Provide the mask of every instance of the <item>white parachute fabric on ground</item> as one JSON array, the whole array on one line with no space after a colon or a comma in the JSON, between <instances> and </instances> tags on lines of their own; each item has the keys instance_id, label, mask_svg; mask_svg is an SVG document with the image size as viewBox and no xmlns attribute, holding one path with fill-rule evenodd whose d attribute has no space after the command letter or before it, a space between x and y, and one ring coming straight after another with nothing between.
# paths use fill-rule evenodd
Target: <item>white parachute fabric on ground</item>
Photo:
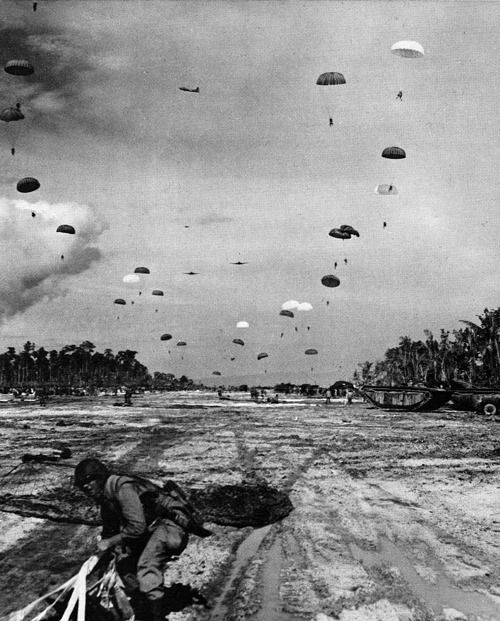
<instances>
[{"instance_id":1,"label":"white parachute fabric on ground","mask_svg":"<svg viewBox=\"0 0 500 621\"><path fill-rule=\"evenodd\" d=\"M41 621L45 618L46 614L60 599L69 589L73 589L68 605L60 621L68 621L77 603L78 603L78 610L77 621L85 621L86 587L86 579L88 574L90 574L99 560L97 556L92 556L83 563L78 573L60 586L36 600L24 608L13 613L7 617L6 621L28 621L28 615L43 601L59 592L61 594L47 607L35 616L30 619L30 621Z\"/></svg>"}]
</instances>

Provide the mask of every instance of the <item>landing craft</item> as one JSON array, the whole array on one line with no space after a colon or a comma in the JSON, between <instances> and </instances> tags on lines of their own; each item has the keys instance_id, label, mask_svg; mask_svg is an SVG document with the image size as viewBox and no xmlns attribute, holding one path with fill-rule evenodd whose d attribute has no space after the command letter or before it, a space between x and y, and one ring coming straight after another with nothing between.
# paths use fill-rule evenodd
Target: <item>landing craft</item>
<instances>
[{"instance_id":1,"label":"landing craft","mask_svg":"<svg viewBox=\"0 0 500 621\"><path fill-rule=\"evenodd\" d=\"M187 92L195 93L199 93L200 91L199 87L194 88L194 89L186 87L179 87L179 90Z\"/></svg>"},{"instance_id":2,"label":"landing craft","mask_svg":"<svg viewBox=\"0 0 500 621\"><path fill-rule=\"evenodd\" d=\"M243 262L239 261L237 262L233 262L230 264L237 265L243 265L247 264L247 262Z\"/></svg>"},{"instance_id":3,"label":"landing craft","mask_svg":"<svg viewBox=\"0 0 500 621\"><path fill-rule=\"evenodd\" d=\"M199 273L191 271L190 272L186 272L183 274L188 275L195 275L199 274Z\"/></svg>"}]
</instances>

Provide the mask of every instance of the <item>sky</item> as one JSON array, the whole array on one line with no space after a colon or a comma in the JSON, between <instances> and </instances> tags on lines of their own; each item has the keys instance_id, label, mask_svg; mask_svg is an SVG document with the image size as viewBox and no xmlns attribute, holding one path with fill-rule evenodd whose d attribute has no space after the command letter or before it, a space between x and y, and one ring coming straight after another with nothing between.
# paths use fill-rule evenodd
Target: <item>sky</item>
<instances>
[{"instance_id":1,"label":"sky","mask_svg":"<svg viewBox=\"0 0 500 621\"><path fill-rule=\"evenodd\" d=\"M0 75L0 107L20 104L25 120L0 124L0 242L0 351L30 341L49 349L90 340L99 351L133 349L147 368L214 382L317 382L323 385L351 377L359 362L378 360L404 336L425 339L423 331L458 330L460 319L474 320L485 308L499 307L499 120L500 79L499 2L365 2L225 1L39 1L34 12L31 1L2 2L0 46L4 64L11 59L27 59L35 68L33 76ZM407 59L391 53L391 45L400 40L418 41L426 51L423 58ZM309 302L314 308L289 318L278 315L283 301ZM319 74L332 71L343 73L347 84L329 87L316 86ZM328 236L330 230L343 224L352 225L361 235L345 241ZM123 277L142 265L151 270L138 285L123 284ZM27 194L16 191L17 180L27 177L39 179L40 189ZM384 147L403 147L407 158L398 161L380 157ZM398 187L397 196L376 195L373 188L384 183ZM333 289L320 284L325 274L336 274L341 285ZM60 223L75 226L75 236L55 232ZM200 93L181 92L180 87L199 87ZM249 322L248 330L235 328L241 319ZM317 348L317 356L304 356L306 348ZM164 297L151 296L153 288L164 290ZM165 332L172 334L172 341L159 341ZM126 299L126 306L114 305L115 298ZM231 342L242 337L244 347Z\"/></svg>"}]
</instances>

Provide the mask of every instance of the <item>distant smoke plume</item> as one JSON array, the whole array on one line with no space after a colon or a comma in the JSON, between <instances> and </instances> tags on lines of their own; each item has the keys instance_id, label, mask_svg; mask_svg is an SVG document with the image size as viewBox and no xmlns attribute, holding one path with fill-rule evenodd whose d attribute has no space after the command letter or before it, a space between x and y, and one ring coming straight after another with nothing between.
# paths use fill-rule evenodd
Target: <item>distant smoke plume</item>
<instances>
[{"instance_id":1,"label":"distant smoke plume","mask_svg":"<svg viewBox=\"0 0 500 621\"><path fill-rule=\"evenodd\" d=\"M97 220L89 207L75 203L51 204L44 201L33 203L21 200L0 199L0 322L26 309L45 297L54 297L62 293L62 285L69 275L81 273L102 257L99 249L91 245L106 227L105 223ZM55 232L60 224L68 224L74 227L77 232L73 235Z\"/></svg>"}]
</instances>

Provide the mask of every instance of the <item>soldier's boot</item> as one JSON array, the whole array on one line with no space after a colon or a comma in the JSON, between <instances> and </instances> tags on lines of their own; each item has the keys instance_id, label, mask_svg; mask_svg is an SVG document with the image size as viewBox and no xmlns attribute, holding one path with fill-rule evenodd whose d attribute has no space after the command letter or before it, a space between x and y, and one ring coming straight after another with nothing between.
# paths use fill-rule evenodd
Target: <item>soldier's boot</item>
<instances>
[{"instance_id":1,"label":"soldier's boot","mask_svg":"<svg viewBox=\"0 0 500 621\"><path fill-rule=\"evenodd\" d=\"M150 616L150 621L165 621L166 610L166 606L165 597L154 600L149 600Z\"/></svg>"}]
</instances>

